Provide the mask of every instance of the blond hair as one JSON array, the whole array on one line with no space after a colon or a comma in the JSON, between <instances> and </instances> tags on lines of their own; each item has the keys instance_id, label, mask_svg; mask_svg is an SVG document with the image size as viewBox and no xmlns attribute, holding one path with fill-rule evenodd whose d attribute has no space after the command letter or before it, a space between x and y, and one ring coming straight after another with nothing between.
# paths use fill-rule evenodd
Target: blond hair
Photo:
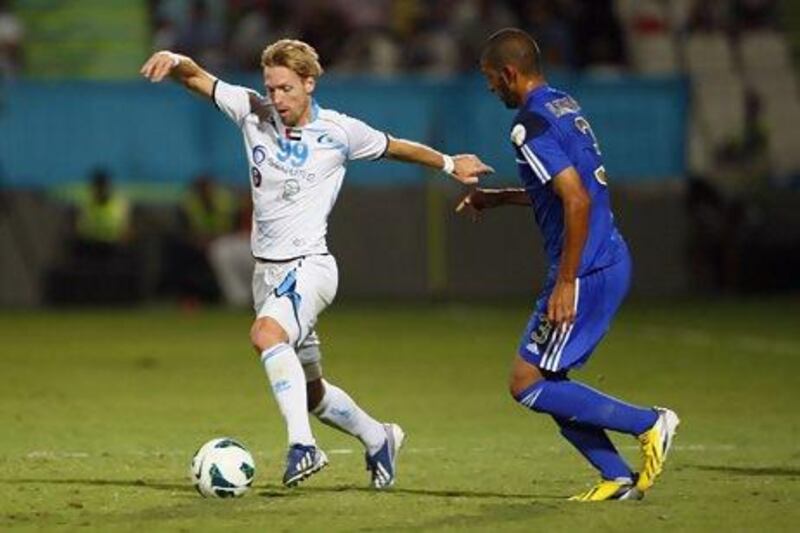
<instances>
[{"instance_id":1,"label":"blond hair","mask_svg":"<svg viewBox=\"0 0 800 533\"><path fill-rule=\"evenodd\" d=\"M297 75L303 78L308 77L318 78L322 75L323 70L319 62L319 57L315 49L310 45L300 40L288 39L282 39L266 47L262 54L261 61L261 67L267 67L282 66L294 71Z\"/></svg>"}]
</instances>

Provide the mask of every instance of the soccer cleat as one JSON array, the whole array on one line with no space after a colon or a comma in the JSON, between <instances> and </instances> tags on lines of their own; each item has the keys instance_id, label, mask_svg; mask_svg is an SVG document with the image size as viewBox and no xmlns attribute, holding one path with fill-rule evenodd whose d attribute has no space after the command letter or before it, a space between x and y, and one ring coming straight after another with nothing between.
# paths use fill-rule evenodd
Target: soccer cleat
<instances>
[{"instance_id":1,"label":"soccer cleat","mask_svg":"<svg viewBox=\"0 0 800 533\"><path fill-rule=\"evenodd\" d=\"M643 498L643 493L638 490L633 480L629 478L625 477L612 480L602 480L596 485L587 491L569 498L569 501L579 501L586 502L590 501L631 500L639 500Z\"/></svg>"},{"instance_id":2,"label":"soccer cleat","mask_svg":"<svg viewBox=\"0 0 800 533\"><path fill-rule=\"evenodd\" d=\"M394 484L396 476L396 462L399 451L403 444L405 438L405 434L400 426L396 424L382 424L386 433L386 440L382 447L373 455L365 454L367 468L371 473L371 482L373 487L377 489L382 489L390 487Z\"/></svg>"},{"instance_id":3,"label":"soccer cleat","mask_svg":"<svg viewBox=\"0 0 800 533\"><path fill-rule=\"evenodd\" d=\"M324 468L328 463L325 453L314 445L293 444L290 447L287 457L287 465L285 473L283 477L283 484L288 487L293 487L302 481Z\"/></svg>"},{"instance_id":4,"label":"soccer cleat","mask_svg":"<svg viewBox=\"0 0 800 533\"><path fill-rule=\"evenodd\" d=\"M655 480L662 471L668 453L680 422L675 412L665 408L656 407L658 418L653 426L638 437L644 463L635 487L640 491L644 492L652 487Z\"/></svg>"}]
</instances>

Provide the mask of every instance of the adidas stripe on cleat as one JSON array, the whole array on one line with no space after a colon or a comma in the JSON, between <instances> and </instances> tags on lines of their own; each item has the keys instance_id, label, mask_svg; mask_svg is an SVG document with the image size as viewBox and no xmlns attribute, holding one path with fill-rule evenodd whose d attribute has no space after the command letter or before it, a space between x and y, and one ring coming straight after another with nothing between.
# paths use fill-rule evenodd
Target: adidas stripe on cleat
<instances>
[{"instance_id":1,"label":"adidas stripe on cleat","mask_svg":"<svg viewBox=\"0 0 800 533\"><path fill-rule=\"evenodd\" d=\"M315 446L309 445L294 444L290 446L287 456L287 465L285 473L283 477L283 484L288 487L293 487L302 481L324 468L329 463L324 452Z\"/></svg>"},{"instance_id":2,"label":"adidas stripe on cleat","mask_svg":"<svg viewBox=\"0 0 800 533\"><path fill-rule=\"evenodd\" d=\"M653 426L638 437L641 449L643 464L636 486L639 491L643 492L651 488L657 478L661 473L680 421L676 413L668 409L656 407L658 418Z\"/></svg>"}]
</instances>

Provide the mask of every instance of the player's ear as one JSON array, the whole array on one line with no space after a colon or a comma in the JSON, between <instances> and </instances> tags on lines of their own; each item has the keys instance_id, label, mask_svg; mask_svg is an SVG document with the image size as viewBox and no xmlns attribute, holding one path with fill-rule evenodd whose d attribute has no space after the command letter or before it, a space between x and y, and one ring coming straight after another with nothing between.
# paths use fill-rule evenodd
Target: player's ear
<instances>
[{"instance_id":1,"label":"player's ear","mask_svg":"<svg viewBox=\"0 0 800 533\"><path fill-rule=\"evenodd\" d=\"M303 82L306 93L309 94L313 93L314 90L316 85L316 79L312 76L310 76L305 78Z\"/></svg>"},{"instance_id":2,"label":"player's ear","mask_svg":"<svg viewBox=\"0 0 800 533\"><path fill-rule=\"evenodd\" d=\"M515 68L507 64L503 65L500 71L500 76L507 86L512 86L516 80L517 76L517 72Z\"/></svg>"}]
</instances>

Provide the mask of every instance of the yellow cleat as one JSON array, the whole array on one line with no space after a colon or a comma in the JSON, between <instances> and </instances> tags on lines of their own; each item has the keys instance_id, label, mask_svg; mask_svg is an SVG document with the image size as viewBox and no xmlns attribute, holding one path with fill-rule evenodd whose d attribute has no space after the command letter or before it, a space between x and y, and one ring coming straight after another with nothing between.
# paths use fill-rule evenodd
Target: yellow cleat
<instances>
[{"instance_id":1,"label":"yellow cleat","mask_svg":"<svg viewBox=\"0 0 800 533\"><path fill-rule=\"evenodd\" d=\"M580 501L584 502L595 501L624 500L639 500L644 496L636 487L630 478L618 478L614 480L603 480L595 486L584 493L569 498L569 501Z\"/></svg>"},{"instance_id":2,"label":"yellow cleat","mask_svg":"<svg viewBox=\"0 0 800 533\"><path fill-rule=\"evenodd\" d=\"M640 443L643 460L643 465L635 487L642 493L650 489L661 472L680 421L676 413L668 409L656 407L658 418L653 426L638 437Z\"/></svg>"}]
</instances>

